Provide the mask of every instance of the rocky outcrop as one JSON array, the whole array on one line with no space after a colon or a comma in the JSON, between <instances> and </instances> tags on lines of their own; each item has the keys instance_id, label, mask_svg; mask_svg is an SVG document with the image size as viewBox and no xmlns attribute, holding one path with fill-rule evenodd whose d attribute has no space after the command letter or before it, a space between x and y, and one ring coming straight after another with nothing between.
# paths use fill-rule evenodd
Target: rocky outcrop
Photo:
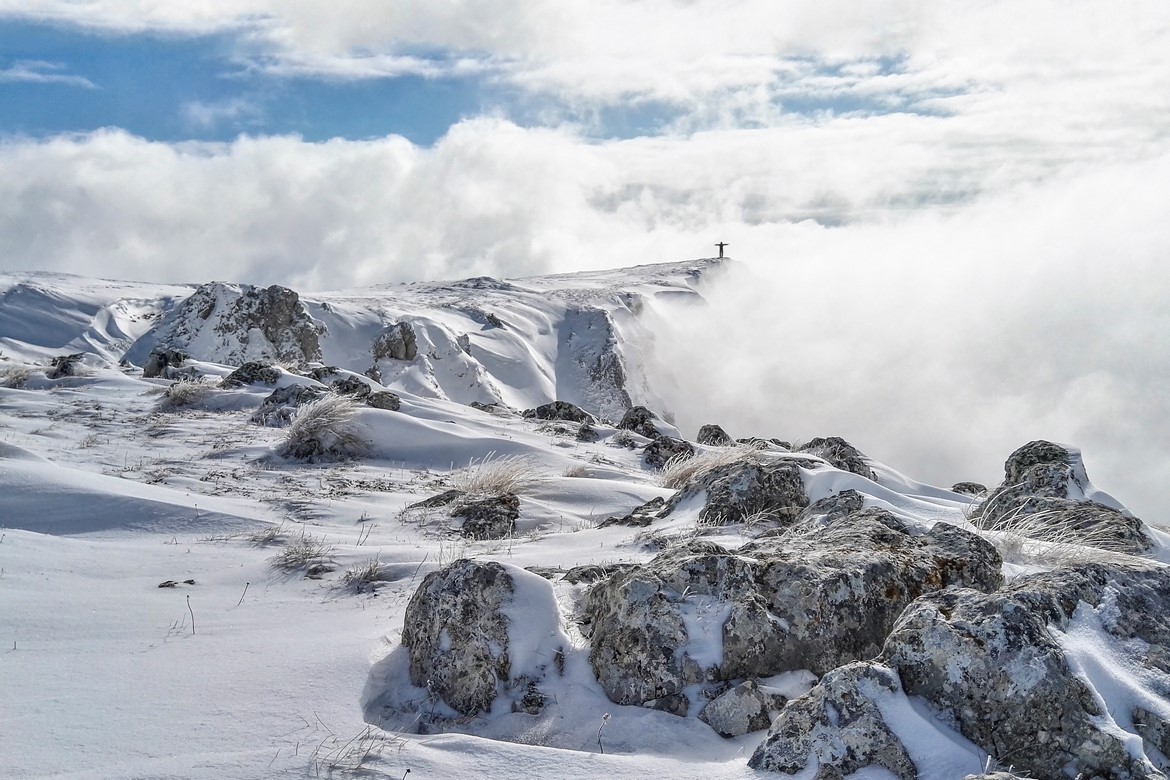
<instances>
[{"instance_id":1,"label":"rocky outcrop","mask_svg":"<svg viewBox=\"0 0 1170 780\"><path fill-rule=\"evenodd\" d=\"M1038 440L1024 445L1012 453L1005 463L1005 480L976 508L974 518L981 526L1015 531L1027 536L1050 537L1125 553L1140 554L1149 549L1151 544L1143 529L1142 522L1127 512L1092 499L1096 492L1089 482L1079 451L1046 441Z\"/></svg>"},{"instance_id":2,"label":"rocky outcrop","mask_svg":"<svg viewBox=\"0 0 1170 780\"><path fill-rule=\"evenodd\" d=\"M651 524L653 520L659 517L666 504L666 500L661 497L655 497L635 508L628 515L608 517L597 526L603 528L618 525L634 527L645 527Z\"/></svg>"},{"instance_id":3,"label":"rocky outcrop","mask_svg":"<svg viewBox=\"0 0 1170 780\"><path fill-rule=\"evenodd\" d=\"M772 725L765 740L759 745L749 761L750 768L797 775L810 765L817 770L811 780L840 780L866 767L881 767L900 780L917 780L918 771L902 743L887 724L876 701L880 697L900 694L898 675L889 668L870 663L854 663L831 671L806 695L789 703Z\"/></svg>"},{"instance_id":4,"label":"rocky outcrop","mask_svg":"<svg viewBox=\"0 0 1170 780\"><path fill-rule=\"evenodd\" d=\"M669 461L681 461L694 456L695 452L694 446L684 440L667 436L658 436L643 449L643 456L646 464L654 468L663 468Z\"/></svg>"},{"instance_id":5,"label":"rocky outcrop","mask_svg":"<svg viewBox=\"0 0 1170 780\"><path fill-rule=\"evenodd\" d=\"M1000 761L1037 778L1094 777L1118 779L1162 777L1143 758L1135 758L1127 743L1103 720L1107 714L1083 678L1074 672L1049 626L1064 627L1082 603L1094 606L1111 601L1101 613L1103 628L1136 654L1133 660L1139 662L1170 639L1170 573L1163 569L1111 569L1100 565L1073 570L1061 570L1020 578L1001 591L988 594L962 589L923 596L905 612L887 641L880 659L897 669L906 693L923 697L965 736Z\"/></svg>"},{"instance_id":6,"label":"rocky outcrop","mask_svg":"<svg viewBox=\"0 0 1170 780\"><path fill-rule=\"evenodd\" d=\"M654 707L680 715L686 714L694 701L688 687L715 682L764 677L802 668L821 675L849 661L876 656L898 616L919 595L953 585L995 588L1002 582L998 553L978 536L941 522L925 536L914 537L868 516L802 532L753 542L733 552L712 543L696 541L663 551L648 564L627 569L595 585L587 595L583 621L591 642L590 661L604 690L614 702ZM709 655L713 631L718 631L719 656ZM704 623L694 619L698 612L708 615ZM695 635L700 626L707 634Z\"/></svg>"},{"instance_id":7,"label":"rocky outcrop","mask_svg":"<svg viewBox=\"0 0 1170 780\"><path fill-rule=\"evenodd\" d=\"M963 481L954 484L950 489L954 492L967 495L977 496L987 492L987 487L980 483L968 481Z\"/></svg>"},{"instance_id":8,"label":"rocky outcrop","mask_svg":"<svg viewBox=\"0 0 1170 780\"><path fill-rule=\"evenodd\" d=\"M379 409L391 411L399 411L401 407L401 397L394 393L389 391L373 391L365 399L368 406Z\"/></svg>"},{"instance_id":9,"label":"rocky outcrop","mask_svg":"<svg viewBox=\"0 0 1170 780\"><path fill-rule=\"evenodd\" d=\"M768 728L772 721L771 710L778 710L787 702L783 696L762 691L754 680L749 680L722 693L708 703L699 714L699 719L709 725L723 737L730 738Z\"/></svg>"},{"instance_id":10,"label":"rocky outcrop","mask_svg":"<svg viewBox=\"0 0 1170 780\"><path fill-rule=\"evenodd\" d=\"M50 366L46 372L46 378L53 380L81 375L84 357L82 353L55 356L51 359Z\"/></svg>"},{"instance_id":11,"label":"rocky outcrop","mask_svg":"<svg viewBox=\"0 0 1170 780\"><path fill-rule=\"evenodd\" d=\"M461 500L452 511L452 516L464 520L459 532L463 536L475 540L502 539L514 535L516 521L519 516L519 499L514 493L505 493L501 495Z\"/></svg>"},{"instance_id":12,"label":"rocky outcrop","mask_svg":"<svg viewBox=\"0 0 1170 780\"><path fill-rule=\"evenodd\" d=\"M389 326L380 331L375 337L371 346L371 354L375 363L382 359L390 359L402 361L410 361L415 359L418 353L417 344L417 337L413 328L409 322L402 321Z\"/></svg>"},{"instance_id":13,"label":"rocky outcrop","mask_svg":"<svg viewBox=\"0 0 1170 780\"><path fill-rule=\"evenodd\" d=\"M595 418L576 405L565 401L556 400L522 412L522 416L529 419L550 420L557 420L581 423L592 423L596 422Z\"/></svg>"},{"instance_id":14,"label":"rocky outcrop","mask_svg":"<svg viewBox=\"0 0 1170 780\"><path fill-rule=\"evenodd\" d=\"M188 359L186 354L179 350L160 348L151 351L143 366L143 378L155 378L160 377L170 379L175 378L176 370Z\"/></svg>"},{"instance_id":15,"label":"rocky outcrop","mask_svg":"<svg viewBox=\"0 0 1170 780\"><path fill-rule=\"evenodd\" d=\"M826 461L835 467L864 477L871 480L876 479L866 457L850 443L839 437L828 437L826 438L815 438L802 446L798 451L818 457Z\"/></svg>"},{"instance_id":16,"label":"rocky outcrop","mask_svg":"<svg viewBox=\"0 0 1170 780\"><path fill-rule=\"evenodd\" d=\"M332 391L341 395L346 395L353 396L355 400L365 400L371 393L372 389L369 383L355 376L347 376L333 381L330 385Z\"/></svg>"},{"instance_id":17,"label":"rocky outcrop","mask_svg":"<svg viewBox=\"0 0 1170 780\"><path fill-rule=\"evenodd\" d=\"M290 385L275 390L263 401L250 418L252 423L270 427L283 427L290 424L299 407L324 397L328 394L324 389L311 385Z\"/></svg>"},{"instance_id":18,"label":"rocky outcrop","mask_svg":"<svg viewBox=\"0 0 1170 780\"><path fill-rule=\"evenodd\" d=\"M251 361L245 363L230 373L221 380L222 387L233 388L256 384L275 385L281 377L281 370L267 362L257 361Z\"/></svg>"},{"instance_id":19,"label":"rocky outcrop","mask_svg":"<svg viewBox=\"0 0 1170 780\"><path fill-rule=\"evenodd\" d=\"M705 506L700 512L700 520L707 525L723 525L743 522L747 518L764 515L790 523L809 503L800 469L810 464L804 461L788 460L761 460L746 458L739 462L711 470L685 486L670 498L664 514L668 514L677 506L701 494L705 496Z\"/></svg>"},{"instance_id":20,"label":"rocky outcrop","mask_svg":"<svg viewBox=\"0 0 1170 780\"><path fill-rule=\"evenodd\" d=\"M713 424L708 424L700 427L696 439L697 443L712 446L733 446L735 442L719 425Z\"/></svg>"},{"instance_id":21,"label":"rocky outcrop","mask_svg":"<svg viewBox=\"0 0 1170 780\"><path fill-rule=\"evenodd\" d=\"M625 412L617 427L621 430L628 430L651 439L658 437L661 433L653 421L660 419L655 413L643 406L633 406Z\"/></svg>"}]
</instances>

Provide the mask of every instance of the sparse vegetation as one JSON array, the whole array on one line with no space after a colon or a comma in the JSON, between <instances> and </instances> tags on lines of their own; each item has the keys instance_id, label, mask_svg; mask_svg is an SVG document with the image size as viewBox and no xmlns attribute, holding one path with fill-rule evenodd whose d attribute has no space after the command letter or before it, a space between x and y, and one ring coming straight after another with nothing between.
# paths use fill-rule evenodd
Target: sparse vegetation
<instances>
[{"instance_id":1,"label":"sparse vegetation","mask_svg":"<svg viewBox=\"0 0 1170 780\"><path fill-rule=\"evenodd\" d=\"M157 405L158 411L174 411L199 405L208 399L213 391L210 385L205 382L200 378L181 378L173 383L163 391L162 396Z\"/></svg>"},{"instance_id":2,"label":"sparse vegetation","mask_svg":"<svg viewBox=\"0 0 1170 780\"><path fill-rule=\"evenodd\" d=\"M281 551L270 559L270 563L273 568L288 572L305 569L315 565L325 564L331 561L330 555L334 548L323 539L316 538L309 534L304 533L298 537L289 541Z\"/></svg>"},{"instance_id":3,"label":"sparse vegetation","mask_svg":"<svg viewBox=\"0 0 1170 780\"><path fill-rule=\"evenodd\" d=\"M975 527L996 546L1005 561L1020 563L1037 563L1052 566L1064 566L1107 559L1133 560L1132 549L1109 523L1084 523L1083 519L1064 511L1042 511L1026 514L1016 511L1005 514L986 524L980 522L981 518L975 518Z\"/></svg>"},{"instance_id":4,"label":"sparse vegetation","mask_svg":"<svg viewBox=\"0 0 1170 780\"><path fill-rule=\"evenodd\" d=\"M570 478L586 478L590 476L592 472L588 466L582 465L575 465L567 468L562 472L562 476Z\"/></svg>"},{"instance_id":5,"label":"sparse vegetation","mask_svg":"<svg viewBox=\"0 0 1170 780\"><path fill-rule=\"evenodd\" d=\"M754 444L741 444L733 447L721 447L698 453L693 456L677 456L667 461L659 478L660 484L665 488L678 489L716 469L746 461L759 462L762 447Z\"/></svg>"},{"instance_id":6,"label":"sparse vegetation","mask_svg":"<svg viewBox=\"0 0 1170 780\"><path fill-rule=\"evenodd\" d=\"M31 366L17 364L19 365L9 365L0 370L0 387L12 389L19 389L24 388L28 380L32 377L35 372Z\"/></svg>"},{"instance_id":7,"label":"sparse vegetation","mask_svg":"<svg viewBox=\"0 0 1170 780\"><path fill-rule=\"evenodd\" d=\"M354 419L359 406L347 396L330 395L300 407L288 428L285 442L281 445L279 452L282 456L311 461L332 458L358 457L369 453L372 444L362 436L361 428Z\"/></svg>"},{"instance_id":8,"label":"sparse vegetation","mask_svg":"<svg viewBox=\"0 0 1170 780\"><path fill-rule=\"evenodd\" d=\"M359 593L370 590L376 583L390 581L392 577L389 571L380 561L376 555L362 562L349 567L341 577L341 586L348 591Z\"/></svg>"},{"instance_id":9,"label":"sparse vegetation","mask_svg":"<svg viewBox=\"0 0 1170 780\"><path fill-rule=\"evenodd\" d=\"M506 493L519 494L529 491L544 481L544 476L535 471L534 465L528 458L517 456L494 457L494 453L490 453L478 462L473 460L467 467L452 475L451 482L453 488L474 496L498 496Z\"/></svg>"}]
</instances>

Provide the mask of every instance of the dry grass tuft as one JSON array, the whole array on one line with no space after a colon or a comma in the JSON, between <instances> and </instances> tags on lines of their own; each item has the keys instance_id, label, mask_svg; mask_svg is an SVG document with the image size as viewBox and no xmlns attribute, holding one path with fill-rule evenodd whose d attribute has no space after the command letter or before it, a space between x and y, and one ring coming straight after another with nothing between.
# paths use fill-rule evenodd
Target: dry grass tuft
<instances>
[{"instance_id":1,"label":"dry grass tuft","mask_svg":"<svg viewBox=\"0 0 1170 780\"><path fill-rule=\"evenodd\" d=\"M9 365L0 371L0 387L11 389L20 389L24 387L29 379L34 375L35 371L31 366L23 365Z\"/></svg>"},{"instance_id":2,"label":"dry grass tuft","mask_svg":"<svg viewBox=\"0 0 1170 780\"><path fill-rule=\"evenodd\" d=\"M194 407L206 401L213 393L212 387L200 378L183 378L174 382L162 392L162 396L157 405L157 410L165 412Z\"/></svg>"},{"instance_id":3,"label":"dry grass tuft","mask_svg":"<svg viewBox=\"0 0 1170 780\"><path fill-rule=\"evenodd\" d=\"M270 564L273 568L288 572L308 567L314 564L328 563L331 559L330 554L334 548L323 539L316 538L309 534L305 533L300 536L288 542L280 552L269 560Z\"/></svg>"},{"instance_id":4,"label":"dry grass tuft","mask_svg":"<svg viewBox=\"0 0 1170 780\"><path fill-rule=\"evenodd\" d=\"M1068 566L1105 560L1126 561L1141 559L1109 523L1087 523L1066 511L1056 510L1022 514L1018 511L1005 514L990 523L982 524L975 518L976 530L994 544L1005 561L1017 563L1033 563L1051 566Z\"/></svg>"},{"instance_id":5,"label":"dry grass tuft","mask_svg":"<svg viewBox=\"0 0 1170 780\"><path fill-rule=\"evenodd\" d=\"M453 474L451 480L452 487L472 495L495 496L507 493L520 494L530 491L544 481L545 477L535 470L534 464L527 457L513 456L494 457L494 453L490 453L478 462L474 460L465 468Z\"/></svg>"},{"instance_id":6,"label":"dry grass tuft","mask_svg":"<svg viewBox=\"0 0 1170 780\"><path fill-rule=\"evenodd\" d=\"M754 444L741 444L733 447L721 447L697 453L693 456L672 458L664 465L659 481L662 486L671 489L679 489L715 470L741 462L760 462L762 446Z\"/></svg>"},{"instance_id":7,"label":"dry grass tuft","mask_svg":"<svg viewBox=\"0 0 1170 780\"><path fill-rule=\"evenodd\" d=\"M287 430L286 439L279 451L282 456L306 460L313 460L362 456L370 451L371 443L362 436L362 428L355 420L356 411L360 408L351 398L344 396L330 395L300 407Z\"/></svg>"},{"instance_id":8,"label":"dry grass tuft","mask_svg":"<svg viewBox=\"0 0 1170 780\"><path fill-rule=\"evenodd\" d=\"M370 590L376 583L392 581L392 575L376 556L348 568L341 578L341 587L354 593L361 593Z\"/></svg>"}]
</instances>

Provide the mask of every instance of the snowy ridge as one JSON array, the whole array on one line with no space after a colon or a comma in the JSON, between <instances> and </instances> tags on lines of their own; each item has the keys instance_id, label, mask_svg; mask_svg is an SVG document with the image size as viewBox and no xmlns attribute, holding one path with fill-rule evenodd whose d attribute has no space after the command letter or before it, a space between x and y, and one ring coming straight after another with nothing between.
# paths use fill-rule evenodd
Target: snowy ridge
<instances>
[{"instance_id":1,"label":"snowy ridge","mask_svg":"<svg viewBox=\"0 0 1170 780\"><path fill-rule=\"evenodd\" d=\"M808 442L675 441L693 452L691 475L650 466L652 447L687 434L651 413L651 428L618 425L629 405L654 399L637 357L653 345L638 312L655 295L701 301L702 279L720 264L696 262L510 281L483 278L309 294L225 284L165 287L42 275L0 276L0 685L5 745L0 777L276 778L293 776L486 777L747 778L767 769L795 776L948 780L992 766L1056 779L1069 765L1119 780L1162 777L1169 759L1170 538L1094 487L1075 448L1033 441L1008 456L1011 497L1072 522L1039 539L1023 510L988 528L979 525L993 486L927 486L833 438ZM294 421L310 414L309 399L344 397L345 421L364 446L300 461L281 455L297 424L254 413L286 404ZM157 348L185 351L176 380L144 376L140 365ZM517 412L556 399L574 403L600 420L526 418ZM284 362L228 385L218 381L256 358ZM50 357L84 352L78 369L54 375ZM424 663L417 641L427 627L436 638Z\"/></svg>"}]
</instances>

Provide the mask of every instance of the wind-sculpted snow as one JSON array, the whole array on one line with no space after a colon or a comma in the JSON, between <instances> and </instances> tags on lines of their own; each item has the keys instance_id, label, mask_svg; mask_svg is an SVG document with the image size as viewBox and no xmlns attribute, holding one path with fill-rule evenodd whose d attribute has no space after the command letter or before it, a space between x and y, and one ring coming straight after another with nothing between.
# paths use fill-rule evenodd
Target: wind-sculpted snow
<instances>
[{"instance_id":1,"label":"wind-sculpted snow","mask_svg":"<svg viewBox=\"0 0 1170 780\"><path fill-rule=\"evenodd\" d=\"M1170 537L1091 485L1076 449L1037 440L1011 453L1000 487L919 483L835 436L800 444L712 426L680 431L638 365L655 347L640 315L658 295L698 298L718 263L700 262L511 281L485 278L316 294L230 285L162 287L34 274L0 278L0 638L0 690L21 716L4 721L4 770L14 777L191 777L197 780L309 776L453 777L514 776L741 780L765 769L820 779L874 776L947 780L1014 767L1021 778L1159 778L1170 763Z\"/></svg>"}]
</instances>

